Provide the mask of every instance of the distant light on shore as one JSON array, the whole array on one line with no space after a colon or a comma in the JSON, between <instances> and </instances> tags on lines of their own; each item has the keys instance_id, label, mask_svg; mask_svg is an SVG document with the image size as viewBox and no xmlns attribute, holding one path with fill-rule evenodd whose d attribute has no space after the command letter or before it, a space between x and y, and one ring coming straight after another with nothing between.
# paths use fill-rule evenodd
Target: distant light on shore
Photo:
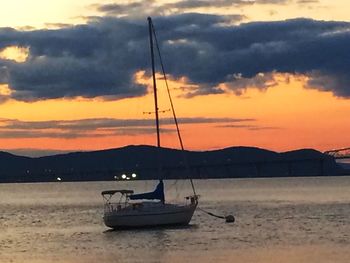
<instances>
[{"instance_id":1,"label":"distant light on shore","mask_svg":"<svg viewBox=\"0 0 350 263\"><path fill-rule=\"evenodd\" d=\"M122 174L119 178L118 176L114 176L114 177L117 181L118 179L127 180L135 179L137 178L137 174L135 173L131 173L133 174Z\"/></svg>"},{"instance_id":2,"label":"distant light on shore","mask_svg":"<svg viewBox=\"0 0 350 263\"><path fill-rule=\"evenodd\" d=\"M63 180L59 177L57 177L57 181L61 181Z\"/></svg>"}]
</instances>

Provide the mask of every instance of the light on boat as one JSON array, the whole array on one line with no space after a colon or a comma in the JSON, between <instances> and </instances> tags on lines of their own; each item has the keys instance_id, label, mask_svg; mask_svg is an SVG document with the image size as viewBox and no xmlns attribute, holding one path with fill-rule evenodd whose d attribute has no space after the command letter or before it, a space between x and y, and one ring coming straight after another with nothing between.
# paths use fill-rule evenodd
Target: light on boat
<instances>
[{"instance_id":1,"label":"light on boat","mask_svg":"<svg viewBox=\"0 0 350 263\"><path fill-rule=\"evenodd\" d=\"M136 173L134 173L130 176L132 176L132 178L136 178L137 177Z\"/></svg>"},{"instance_id":2,"label":"light on boat","mask_svg":"<svg viewBox=\"0 0 350 263\"><path fill-rule=\"evenodd\" d=\"M114 179L117 180L118 178L118 176L114 176Z\"/></svg>"},{"instance_id":3,"label":"light on boat","mask_svg":"<svg viewBox=\"0 0 350 263\"><path fill-rule=\"evenodd\" d=\"M57 181L61 181L62 179L59 177L57 177Z\"/></svg>"},{"instance_id":4,"label":"light on boat","mask_svg":"<svg viewBox=\"0 0 350 263\"><path fill-rule=\"evenodd\" d=\"M122 177L122 179L126 179L128 177L124 174L120 177Z\"/></svg>"},{"instance_id":5,"label":"light on boat","mask_svg":"<svg viewBox=\"0 0 350 263\"><path fill-rule=\"evenodd\" d=\"M130 177L126 177L127 180L130 180Z\"/></svg>"}]
</instances>

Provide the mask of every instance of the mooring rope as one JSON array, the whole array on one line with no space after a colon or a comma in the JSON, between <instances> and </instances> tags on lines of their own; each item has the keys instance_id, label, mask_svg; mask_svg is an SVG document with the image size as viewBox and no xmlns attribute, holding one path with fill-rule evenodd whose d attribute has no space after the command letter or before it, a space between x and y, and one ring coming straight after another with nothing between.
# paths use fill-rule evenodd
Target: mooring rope
<instances>
[{"instance_id":1,"label":"mooring rope","mask_svg":"<svg viewBox=\"0 0 350 263\"><path fill-rule=\"evenodd\" d=\"M205 210L199 207L197 207L197 209L211 216L222 219L225 219L226 223L233 223L235 221L235 217L232 215L223 216L217 215L211 212Z\"/></svg>"}]
</instances>

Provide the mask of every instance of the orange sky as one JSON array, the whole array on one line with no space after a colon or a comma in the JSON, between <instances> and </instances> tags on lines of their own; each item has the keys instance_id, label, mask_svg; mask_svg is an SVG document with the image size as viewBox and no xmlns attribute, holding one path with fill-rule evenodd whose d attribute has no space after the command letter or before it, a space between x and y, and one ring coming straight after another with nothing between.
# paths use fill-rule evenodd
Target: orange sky
<instances>
[{"instance_id":1,"label":"orange sky","mask_svg":"<svg viewBox=\"0 0 350 263\"><path fill-rule=\"evenodd\" d=\"M202 124L184 124L180 126L186 149L203 150L242 145L260 147L280 151L302 148L312 148L324 150L349 146L350 138L350 123L348 119L350 112L349 99L335 97L332 93L304 87L306 83L306 76L297 76L277 75L278 84L263 91L251 86L240 95L230 93L183 98L180 87L187 85L181 80L171 82L178 117L232 118L253 119L245 122L230 123L231 127L224 127L228 123ZM152 117L142 112L152 110L152 94L143 97L113 101L105 101L101 99L63 99L47 100L29 103L9 100L0 104L0 119L15 119L23 121L71 120L98 118L139 119ZM64 150L92 150L118 147L131 144L155 144L154 134L132 135L119 135L114 136L74 138L69 139L44 137L40 138L0 138L0 149L41 149ZM56 8L47 7L48 12L21 13L24 9L16 9L14 5L20 1L13 1L2 7L0 14L0 25L18 27L29 25L36 27L45 27L45 23L70 23L81 20L79 14L89 15L93 13L90 7L95 1L85 0L77 1L54 1ZM255 6L250 9L243 8L239 12L245 12L248 20L255 15L257 20L273 20L297 17L299 13L318 19L329 19L348 20L349 1L321 1L320 5L312 10L282 6L277 13L272 13L273 5ZM20 61L25 59L26 50L18 50L14 49L1 52L0 56ZM178 147L175 134L170 133L162 137L165 146ZM24 20L16 21L8 14L15 9ZM1 85L0 94L6 94L11 92L6 85ZM164 100L164 86L160 85L160 96L161 104ZM48 2L36 0L28 9ZM326 6L331 6L333 13L326 10ZM169 113L164 113L162 117L170 117ZM139 81L148 82L139 76ZM290 76L290 82L284 81ZM21 1L27 4L31 1Z\"/></svg>"},{"instance_id":2,"label":"orange sky","mask_svg":"<svg viewBox=\"0 0 350 263\"><path fill-rule=\"evenodd\" d=\"M195 117L232 118L255 119L255 120L235 124L249 127L220 127L224 124L184 124L180 126L183 135L186 148L198 150L212 149L238 145L255 146L280 151L301 148L315 148L321 150L343 147L350 139L349 129L350 125L347 119L350 113L350 105L349 100L334 97L331 92L320 92L316 90L302 88L305 81L303 77L293 78L288 84L282 81L276 86L263 91L252 88L246 90L240 97L233 94L207 95L188 99L175 96L178 117ZM143 118L151 118L142 112L152 110L152 93L146 97L116 101L90 100L85 99L67 100L49 100L32 103L10 101L1 105L2 118L17 119L29 121L60 120L71 120L91 118L120 118L124 119ZM75 150L86 150L110 148L131 144L156 144L154 135L145 135L140 135L67 139L49 138L12 138L0 139L0 146L8 149L25 148ZM162 141L165 146L179 147L174 133L163 135ZM164 101L164 86L160 85L160 101ZM162 117L170 117L170 113L162 113ZM173 94L178 96L179 90L174 89ZM171 82L173 87L177 86L176 82ZM167 105L159 108L169 109Z\"/></svg>"}]
</instances>

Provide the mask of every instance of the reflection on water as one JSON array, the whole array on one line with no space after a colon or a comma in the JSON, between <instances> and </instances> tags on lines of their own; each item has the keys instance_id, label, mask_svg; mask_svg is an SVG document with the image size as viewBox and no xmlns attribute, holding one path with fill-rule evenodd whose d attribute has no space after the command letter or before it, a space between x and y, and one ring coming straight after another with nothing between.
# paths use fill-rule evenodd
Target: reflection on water
<instances>
[{"instance_id":1,"label":"reflection on water","mask_svg":"<svg viewBox=\"0 0 350 263\"><path fill-rule=\"evenodd\" d=\"M114 231L110 231L103 225L102 216L103 208L100 194L102 190L117 188L135 188L139 191L152 189L154 182L129 182L55 183L33 184L0 184L0 262L63 262L67 263L80 262L262 262L347 262L350 257L350 177L337 177L333 178L244 179L236 180L205 180L196 182L198 191L201 195L200 206L205 209L220 214L234 214L237 221L233 224L226 224L223 220L211 217L197 210L189 226L163 229ZM185 187L181 182L177 190L175 184L170 181L170 199L175 199Z\"/></svg>"}]
</instances>

